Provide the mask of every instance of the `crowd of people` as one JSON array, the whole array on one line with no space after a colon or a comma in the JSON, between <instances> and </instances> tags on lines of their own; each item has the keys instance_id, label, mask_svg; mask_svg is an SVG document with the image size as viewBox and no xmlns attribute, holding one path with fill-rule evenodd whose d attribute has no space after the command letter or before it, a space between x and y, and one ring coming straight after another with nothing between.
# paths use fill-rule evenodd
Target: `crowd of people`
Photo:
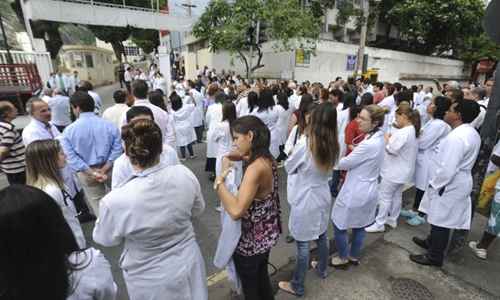
<instances>
[{"instance_id":1,"label":"crowd of people","mask_svg":"<svg viewBox=\"0 0 500 300\"><path fill-rule=\"evenodd\" d=\"M277 285L281 290L299 297L305 294L305 275L311 266L320 278L328 277L328 266L344 269L361 264L365 234L386 231L386 225L395 229L400 219L413 226L430 223L428 237L413 237L413 241L425 250L425 254L409 256L412 262L442 267L452 230L469 230L474 212L471 173L482 143L478 132L483 123L494 83L493 77L480 86L462 86L457 82L427 87L338 78L325 86L320 83L258 80L251 84L232 72L221 74L207 68L198 72L196 79L175 81L169 89L154 63L147 74L128 66L123 79L126 89L113 92L114 105L103 111L102 100L88 81L79 81L74 90L65 90L54 81L41 98L33 97L26 105L31 121L20 134L11 122L17 117L17 109L8 101L0 101L0 167L11 185L0 192L0 299L115 299L117 290L109 263L100 251L88 246L80 223L96 219L92 236L94 242L105 247L124 245L119 265L122 270L130 299L208 299L205 266L191 220L204 212L205 204L199 180L182 162L203 155L206 159L205 168L220 202L222 228L213 264L226 269L235 289L247 299L274 299L268 268L270 253L283 232L281 207L285 202L290 208L287 242L296 244L296 261L292 278ZM469 245L476 256L486 260L488 248L500 233L500 181L486 204L490 209L489 221L481 241L471 241ZM500 178L500 146L499 142L493 152L487 173ZM415 184L416 196L411 209L402 209L403 190L409 184ZM278 192L279 168L284 168L287 184L286 197ZM333 224L336 255L329 257L328 226ZM310 262L309 246L313 240L318 244L318 256ZM206 143L206 153L194 153L199 143Z\"/></svg>"}]
</instances>

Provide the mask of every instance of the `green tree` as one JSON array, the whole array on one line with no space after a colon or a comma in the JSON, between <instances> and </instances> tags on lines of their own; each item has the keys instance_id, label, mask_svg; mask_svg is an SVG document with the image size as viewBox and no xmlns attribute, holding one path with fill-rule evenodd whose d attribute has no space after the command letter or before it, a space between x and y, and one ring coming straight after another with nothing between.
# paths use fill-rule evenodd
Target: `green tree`
<instances>
[{"instance_id":1,"label":"green tree","mask_svg":"<svg viewBox=\"0 0 500 300\"><path fill-rule=\"evenodd\" d=\"M132 41L147 54L152 52L160 45L159 36L159 31L155 30L145 29L133 29L131 36Z\"/></svg>"},{"instance_id":2,"label":"green tree","mask_svg":"<svg viewBox=\"0 0 500 300\"><path fill-rule=\"evenodd\" d=\"M486 58L494 60L500 60L500 45L496 44L485 33L481 33L483 34L468 37L464 39L463 47L461 52L460 59L467 63L473 63L477 62L482 59Z\"/></svg>"},{"instance_id":3,"label":"green tree","mask_svg":"<svg viewBox=\"0 0 500 300\"><path fill-rule=\"evenodd\" d=\"M422 54L429 55L434 54L441 55L451 50L453 51L453 56L459 56L460 52L464 45L464 40L469 37L476 36L482 32L481 21L485 10L484 1L480 0L397 0L392 7L386 7L388 10L385 19L389 24L397 27L400 33L400 37L406 42L406 50Z\"/></svg>"},{"instance_id":4,"label":"green tree","mask_svg":"<svg viewBox=\"0 0 500 300\"><path fill-rule=\"evenodd\" d=\"M265 39L273 40L275 50L287 51L298 45L304 48L313 49L320 33L320 19L313 16L310 7L304 7L296 0L268 0L264 1L248 0L236 0L231 2L220 0L213 0L193 28L193 35L208 42L210 50L214 52L225 50L238 57L245 65L247 77L251 77L252 72L263 67L262 60L263 56L262 44ZM257 58L255 64L251 58L248 50L255 50ZM256 29L258 23L260 27L259 38L256 38Z\"/></svg>"},{"instance_id":5,"label":"green tree","mask_svg":"<svg viewBox=\"0 0 500 300\"><path fill-rule=\"evenodd\" d=\"M122 54L125 55L123 41L127 40L130 36L132 31L132 27L121 27L99 26L88 26L88 27L98 39L111 44L116 57L119 62L122 62Z\"/></svg>"},{"instance_id":6,"label":"green tree","mask_svg":"<svg viewBox=\"0 0 500 300\"><path fill-rule=\"evenodd\" d=\"M45 41L46 47L50 54L52 60L55 60L63 44L63 42L59 30L60 23L55 22L45 21L37 20L39 21L31 21L31 26L34 37L42 39ZM20 4L20 0L17 0L11 3L12 9L16 12L21 24L24 24L24 18Z\"/></svg>"}]
</instances>

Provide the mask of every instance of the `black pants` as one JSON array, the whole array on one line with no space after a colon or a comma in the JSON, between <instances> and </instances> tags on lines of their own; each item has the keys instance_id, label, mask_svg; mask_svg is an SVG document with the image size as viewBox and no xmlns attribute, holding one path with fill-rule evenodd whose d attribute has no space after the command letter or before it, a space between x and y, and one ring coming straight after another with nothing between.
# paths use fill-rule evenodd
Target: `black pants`
<instances>
[{"instance_id":1,"label":"black pants","mask_svg":"<svg viewBox=\"0 0 500 300\"><path fill-rule=\"evenodd\" d=\"M429 247L427 255L428 259L436 263L441 264L443 263L446 247L447 247L450 235L450 229L437 226L431 224L431 231L430 235L427 239L427 244L428 242Z\"/></svg>"},{"instance_id":2,"label":"black pants","mask_svg":"<svg viewBox=\"0 0 500 300\"><path fill-rule=\"evenodd\" d=\"M188 151L190 155L190 156L194 156L193 147L192 149L192 144L188 144L190 145L184 146L180 146L181 157L184 158L186 158L186 148L187 146Z\"/></svg>"},{"instance_id":3,"label":"black pants","mask_svg":"<svg viewBox=\"0 0 500 300\"><path fill-rule=\"evenodd\" d=\"M274 299L274 296L268 272L269 251L263 254L252 256L243 256L236 253L233 256L236 270L241 281L245 300L265 300Z\"/></svg>"},{"instance_id":4,"label":"black pants","mask_svg":"<svg viewBox=\"0 0 500 300\"><path fill-rule=\"evenodd\" d=\"M20 173L8 174L10 173L5 173L7 177L7 179L10 185L17 184L22 184L22 185L26 184L26 174L24 171Z\"/></svg>"},{"instance_id":5,"label":"black pants","mask_svg":"<svg viewBox=\"0 0 500 300\"><path fill-rule=\"evenodd\" d=\"M424 190L421 190L417 188L416 191L413 208L414 212L415 210L421 216L425 216L425 214L421 212L419 212L418 211L418 209L420 205L422 199L425 192Z\"/></svg>"},{"instance_id":6,"label":"black pants","mask_svg":"<svg viewBox=\"0 0 500 300\"><path fill-rule=\"evenodd\" d=\"M457 230L454 230L451 237L449 253L455 253L457 249L458 250L462 249L466 244L467 237L469 232L469 230L459 229L455 229ZM475 210L476 206L476 202L474 201L472 197L470 197L471 201L471 224L474 217Z\"/></svg>"},{"instance_id":7,"label":"black pants","mask_svg":"<svg viewBox=\"0 0 500 300\"><path fill-rule=\"evenodd\" d=\"M126 86L126 83L123 75L121 75L119 76L120 88L124 87L123 86L124 83Z\"/></svg>"},{"instance_id":8,"label":"black pants","mask_svg":"<svg viewBox=\"0 0 500 300\"><path fill-rule=\"evenodd\" d=\"M197 141L198 143L202 143L203 135L204 126L202 124L201 126L195 127L194 127L196 135Z\"/></svg>"},{"instance_id":9,"label":"black pants","mask_svg":"<svg viewBox=\"0 0 500 300\"><path fill-rule=\"evenodd\" d=\"M125 85L127 90L130 95L131 92L131 82L125 81Z\"/></svg>"}]
</instances>

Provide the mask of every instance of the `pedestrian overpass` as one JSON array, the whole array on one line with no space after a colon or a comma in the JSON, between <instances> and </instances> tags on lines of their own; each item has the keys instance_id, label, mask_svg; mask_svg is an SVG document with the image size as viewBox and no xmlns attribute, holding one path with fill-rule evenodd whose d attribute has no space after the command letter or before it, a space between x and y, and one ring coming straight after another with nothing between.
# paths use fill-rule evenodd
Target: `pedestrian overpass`
<instances>
[{"instance_id":1,"label":"pedestrian overpass","mask_svg":"<svg viewBox=\"0 0 500 300\"><path fill-rule=\"evenodd\" d=\"M122 0L120 4L109 3L101 1L89 0L20 0L25 23L32 45L34 40L29 20L40 20L87 25L125 27L129 26L137 28L160 30L160 45L158 49L159 67L163 74L170 74L170 44L168 32L176 31L181 32L190 31L201 13L208 4L209 0L163 0L166 5L160 5L160 0L150 0L151 5L147 8L128 5L132 0ZM171 87L171 77L166 75L167 87Z\"/></svg>"},{"instance_id":2,"label":"pedestrian overpass","mask_svg":"<svg viewBox=\"0 0 500 300\"><path fill-rule=\"evenodd\" d=\"M25 19L40 20L91 25L123 27L130 26L138 28L160 30L179 31L183 32L190 31L194 24L197 18L190 13L191 0L184 6L188 6L189 14L187 10L183 12L173 6L166 9L160 7L159 0L151 0L151 7L146 8L127 5L127 1L123 0L121 4L113 4L100 1L88 0L27 0L21 1Z\"/></svg>"}]
</instances>

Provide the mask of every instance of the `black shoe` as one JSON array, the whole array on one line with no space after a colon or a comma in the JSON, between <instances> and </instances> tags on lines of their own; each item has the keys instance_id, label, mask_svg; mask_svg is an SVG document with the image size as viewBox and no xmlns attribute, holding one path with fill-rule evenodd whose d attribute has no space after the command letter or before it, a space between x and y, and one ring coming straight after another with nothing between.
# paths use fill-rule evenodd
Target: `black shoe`
<instances>
[{"instance_id":1,"label":"black shoe","mask_svg":"<svg viewBox=\"0 0 500 300\"><path fill-rule=\"evenodd\" d=\"M429 246L427 241L426 239L422 239L417 237L413 237L412 240L415 244L424 249L428 250Z\"/></svg>"},{"instance_id":2,"label":"black shoe","mask_svg":"<svg viewBox=\"0 0 500 300\"><path fill-rule=\"evenodd\" d=\"M411 254L409 257L411 261L421 265L431 266L442 267L442 263L432 262L434 261L429 260L427 256L425 254L423 255L417 255Z\"/></svg>"},{"instance_id":3,"label":"black shoe","mask_svg":"<svg viewBox=\"0 0 500 300\"><path fill-rule=\"evenodd\" d=\"M291 235L287 235L286 237L286 241L287 243L291 243L295 241L295 240Z\"/></svg>"},{"instance_id":4,"label":"black shoe","mask_svg":"<svg viewBox=\"0 0 500 300\"><path fill-rule=\"evenodd\" d=\"M216 178L216 175L214 174L210 174L209 176L209 180L213 182Z\"/></svg>"},{"instance_id":5,"label":"black shoe","mask_svg":"<svg viewBox=\"0 0 500 300\"><path fill-rule=\"evenodd\" d=\"M97 219L94 215L89 212L86 212L81 214L77 217L81 224L91 222L96 220Z\"/></svg>"}]
</instances>

